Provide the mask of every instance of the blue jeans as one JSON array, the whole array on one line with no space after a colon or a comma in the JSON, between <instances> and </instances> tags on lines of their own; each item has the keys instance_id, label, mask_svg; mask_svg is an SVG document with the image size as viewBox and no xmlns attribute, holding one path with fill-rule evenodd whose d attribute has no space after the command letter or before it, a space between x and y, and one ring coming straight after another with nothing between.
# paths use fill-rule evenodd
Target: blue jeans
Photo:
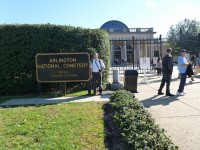
<instances>
[{"instance_id":1,"label":"blue jeans","mask_svg":"<svg viewBox=\"0 0 200 150\"><path fill-rule=\"evenodd\" d=\"M181 93L184 91L184 87L186 82L186 75L187 77L186 73L182 73L180 74L181 78L179 86L178 92Z\"/></svg>"}]
</instances>

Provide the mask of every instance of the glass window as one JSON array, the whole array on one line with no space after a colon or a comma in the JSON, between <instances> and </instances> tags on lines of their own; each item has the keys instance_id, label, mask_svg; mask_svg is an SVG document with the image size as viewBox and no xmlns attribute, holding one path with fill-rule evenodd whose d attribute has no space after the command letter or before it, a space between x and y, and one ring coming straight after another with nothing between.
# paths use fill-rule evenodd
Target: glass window
<instances>
[{"instance_id":1,"label":"glass window","mask_svg":"<svg viewBox=\"0 0 200 150\"><path fill-rule=\"evenodd\" d=\"M121 46L117 45L113 45L114 61L114 64L121 64L121 48L122 50Z\"/></svg>"},{"instance_id":2,"label":"glass window","mask_svg":"<svg viewBox=\"0 0 200 150\"><path fill-rule=\"evenodd\" d=\"M128 50L127 53L127 63L132 63L133 62L132 57L133 51L131 50L132 51Z\"/></svg>"},{"instance_id":3,"label":"glass window","mask_svg":"<svg viewBox=\"0 0 200 150\"><path fill-rule=\"evenodd\" d=\"M127 63L132 63L133 62L132 58L133 50L132 45L128 45L126 46L127 52ZM127 42L127 44L132 44L129 42Z\"/></svg>"},{"instance_id":4,"label":"glass window","mask_svg":"<svg viewBox=\"0 0 200 150\"><path fill-rule=\"evenodd\" d=\"M158 51L154 51L154 57L159 57L159 51L157 50Z\"/></svg>"}]
</instances>

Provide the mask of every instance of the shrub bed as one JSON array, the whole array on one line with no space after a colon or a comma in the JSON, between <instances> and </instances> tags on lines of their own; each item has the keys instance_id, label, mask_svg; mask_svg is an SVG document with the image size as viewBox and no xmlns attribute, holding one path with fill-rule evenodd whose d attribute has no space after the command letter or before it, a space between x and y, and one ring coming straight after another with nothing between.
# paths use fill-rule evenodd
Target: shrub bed
<instances>
[{"instance_id":1,"label":"shrub bed","mask_svg":"<svg viewBox=\"0 0 200 150\"><path fill-rule=\"evenodd\" d=\"M144 107L142 104L140 104L136 98L132 98L135 96L133 94L124 90L119 90L112 94L110 98L110 102L113 108L114 112L114 119L120 130L124 142L128 144L130 149L153 150L151 149L168 150L173 150L178 149L166 135L164 129L162 129L157 125L156 125L154 120Z\"/></svg>"}]
</instances>

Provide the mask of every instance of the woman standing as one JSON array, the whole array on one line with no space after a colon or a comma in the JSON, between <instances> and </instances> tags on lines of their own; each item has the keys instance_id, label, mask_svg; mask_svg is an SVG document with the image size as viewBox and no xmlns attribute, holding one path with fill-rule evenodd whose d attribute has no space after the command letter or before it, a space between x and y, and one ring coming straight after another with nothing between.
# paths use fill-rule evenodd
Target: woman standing
<instances>
[{"instance_id":1,"label":"woman standing","mask_svg":"<svg viewBox=\"0 0 200 150\"><path fill-rule=\"evenodd\" d=\"M162 65L162 61L160 57L157 59L156 67L157 71L157 75L161 75Z\"/></svg>"}]
</instances>

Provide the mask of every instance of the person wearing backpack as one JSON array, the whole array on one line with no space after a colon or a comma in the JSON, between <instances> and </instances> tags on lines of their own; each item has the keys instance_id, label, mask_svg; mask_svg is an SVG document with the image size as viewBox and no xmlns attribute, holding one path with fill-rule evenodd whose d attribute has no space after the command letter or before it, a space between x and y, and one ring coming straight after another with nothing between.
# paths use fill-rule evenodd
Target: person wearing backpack
<instances>
[{"instance_id":1,"label":"person wearing backpack","mask_svg":"<svg viewBox=\"0 0 200 150\"><path fill-rule=\"evenodd\" d=\"M98 58L98 53L95 52L94 54L94 58L91 61L91 67L92 77L91 81L92 83L92 88L94 92L94 95L96 95L96 91L97 85L98 83L99 91L100 96L102 93L102 72L104 71L105 67L105 65L102 60Z\"/></svg>"}]
</instances>

